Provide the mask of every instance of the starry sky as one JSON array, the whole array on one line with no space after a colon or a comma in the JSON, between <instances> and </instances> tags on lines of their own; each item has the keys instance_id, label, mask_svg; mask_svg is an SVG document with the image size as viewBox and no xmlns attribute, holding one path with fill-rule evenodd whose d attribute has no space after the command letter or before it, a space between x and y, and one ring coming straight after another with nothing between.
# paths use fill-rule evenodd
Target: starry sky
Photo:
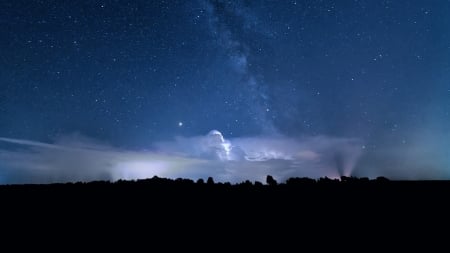
<instances>
[{"instance_id":1,"label":"starry sky","mask_svg":"<svg viewBox=\"0 0 450 253\"><path fill-rule=\"evenodd\" d=\"M356 175L390 175L401 177L450 177L450 49L450 0L375 1L369 0L226 1L222 0L96 1L5 0L0 2L0 137L52 145L65 136L82 136L124 150L161 150L157 144L177 138L197 138L216 128L226 139L269 138L298 141L304 150L309 143L316 152L324 147L315 137L333 144L337 138L349 140L359 148ZM10 152L11 146L5 145L3 152ZM392 166L402 168L391 174ZM333 145L337 153L342 145Z\"/></svg>"}]
</instances>

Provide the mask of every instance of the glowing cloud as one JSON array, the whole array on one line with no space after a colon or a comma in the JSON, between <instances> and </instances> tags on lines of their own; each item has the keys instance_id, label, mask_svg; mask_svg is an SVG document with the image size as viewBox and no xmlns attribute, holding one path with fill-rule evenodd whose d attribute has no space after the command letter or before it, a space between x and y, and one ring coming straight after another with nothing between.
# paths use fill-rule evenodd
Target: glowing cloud
<instances>
[{"instance_id":1,"label":"glowing cloud","mask_svg":"<svg viewBox=\"0 0 450 253\"><path fill-rule=\"evenodd\" d=\"M0 146L0 173L1 183L41 183L75 181L132 179L147 178L157 175L161 177L176 178L181 177L195 179L212 176L218 181L238 182L245 180L256 180L263 181L266 175L270 174L281 180L295 176L319 178L324 176L333 177L339 177L343 171L347 176L356 162L361 152L360 140L323 137L313 137L294 140L283 137L259 137L239 138L228 140L217 130L213 130L206 135L187 138L179 137L172 141L156 143L152 144L152 151L138 151L117 149L94 141L78 135L64 137L51 144L27 140L0 138L0 142L9 145ZM337 164L336 156L340 157Z\"/></svg>"}]
</instances>

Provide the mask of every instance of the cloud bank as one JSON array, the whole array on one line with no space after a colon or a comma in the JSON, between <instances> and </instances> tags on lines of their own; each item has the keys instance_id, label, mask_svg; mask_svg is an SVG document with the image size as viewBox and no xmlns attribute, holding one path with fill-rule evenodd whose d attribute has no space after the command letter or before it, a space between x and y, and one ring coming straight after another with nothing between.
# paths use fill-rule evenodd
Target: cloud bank
<instances>
[{"instance_id":1,"label":"cloud bank","mask_svg":"<svg viewBox=\"0 0 450 253\"><path fill-rule=\"evenodd\" d=\"M178 137L173 140L151 144L149 150L128 150L113 147L79 135L71 135L60 138L51 144L27 140L0 138L0 184L25 183L45 183L101 180L138 179L147 178L155 176L171 178L189 178L194 179L212 177L217 181L228 182L240 182L245 180L262 181L269 174L282 181L290 177L337 177L351 174L362 152L360 140L348 138L334 138L322 136L291 139L282 136L237 138L226 140L219 131L214 130L204 136Z\"/></svg>"}]
</instances>

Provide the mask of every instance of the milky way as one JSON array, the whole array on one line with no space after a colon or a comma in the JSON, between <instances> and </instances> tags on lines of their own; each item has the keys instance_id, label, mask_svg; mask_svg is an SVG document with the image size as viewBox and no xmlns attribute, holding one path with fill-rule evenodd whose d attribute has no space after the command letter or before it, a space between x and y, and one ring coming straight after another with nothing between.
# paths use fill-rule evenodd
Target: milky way
<instances>
[{"instance_id":1,"label":"milky way","mask_svg":"<svg viewBox=\"0 0 450 253\"><path fill-rule=\"evenodd\" d=\"M0 183L17 182L44 182L101 179L138 178L158 175L195 178L211 175L222 180L259 180L268 172L282 179L290 176L331 177L346 175L411 179L450 179L450 16L450 1L312 1L233 1L211 0L185 1L10 1L0 2L0 138ZM216 128L224 142L208 142L209 133ZM63 166L76 158L78 167Z\"/></svg>"}]
</instances>

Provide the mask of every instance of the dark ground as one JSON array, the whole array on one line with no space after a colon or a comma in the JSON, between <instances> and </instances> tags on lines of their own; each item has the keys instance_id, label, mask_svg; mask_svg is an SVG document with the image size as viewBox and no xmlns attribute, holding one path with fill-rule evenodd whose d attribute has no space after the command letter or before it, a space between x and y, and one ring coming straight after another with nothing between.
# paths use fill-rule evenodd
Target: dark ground
<instances>
[{"instance_id":1,"label":"dark ground","mask_svg":"<svg viewBox=\"0 0 450 253\"><path fill-rule=\"evenodd\" d=\"M269 179L270 185L247 182L235 185L227 184L216 184L211 181L198 183L188 180L153 179L133 181L77 183L41 185L18 185L0 186L1 209L4 227L13 238L41 236L49 231L51 235L47 240L59 240L82 243L99 242L99 237L108 236L107 246L130 240L138 244L149 241L162 243L168 240L164 247L179 247L181 242L200 246L206 242L225 247L242 243L257 247L280 247L284 245L314 245L318 247L354 242L363 242L374 246L402 242L409 246L422 242L429 236L437 242L443 242L437 237L448 234L447 220L450 215L450 181L390 181L381 177L375 180L348 178L337 180L323 179L317 180L294 178L281 185Z\"/></svg>"}]
</instances>

